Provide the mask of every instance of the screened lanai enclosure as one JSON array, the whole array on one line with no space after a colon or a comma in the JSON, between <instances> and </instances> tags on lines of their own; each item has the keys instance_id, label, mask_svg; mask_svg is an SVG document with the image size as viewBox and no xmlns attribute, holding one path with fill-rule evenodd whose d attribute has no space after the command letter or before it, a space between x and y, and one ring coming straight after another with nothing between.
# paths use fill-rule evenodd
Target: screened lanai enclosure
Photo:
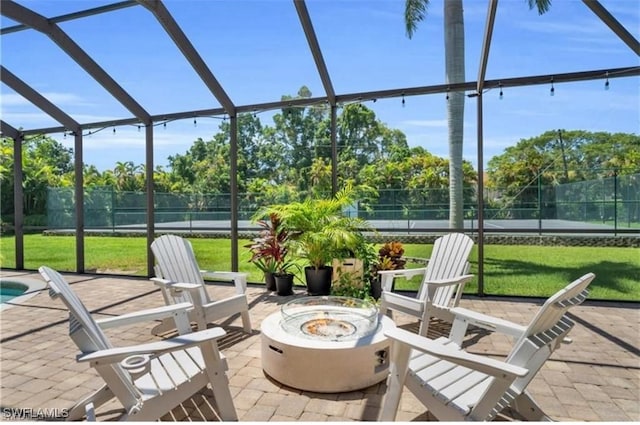
<instances>
[{"instance_id":1,"label":"screened lanai enclosure","mask_svg":"<svg viewBox=\"0 0 640 425\"><path fill-rule=\"evenodd\" d=\"M593 0L556 2L542 15L526 1L471 0L459 1L431 0L411 38L405 35L405 1L124 1L1 1L2 20L2 125L4 179L2 202L2 268L37 269L42 259L31 234L61 235L56 254L72 260L68 271L153 275L152 241L159 232L229 239L230 262L216 267L236 271L245 259L242 242L256 229L250 218L268 202L285 202L311 194L329 196L349 182L359 187L359 201L344 213L365 218L379 231L375 239L426 242L447 231L462 231L476 237L478 293L484 293L485 243L544 244L546 236L570 244L637 246L640 226L639 80L640 74L639 11L635 1ZM134 271L101 262L94 254L104 236L135 236L144 241L146 267ZM460 128L462 226L451 224L451 138L454 102L465 113ZM444 24L448 9L464 4L462 73L455 78L445 71L452 56L445 52L445 40L454 27Z\"/></svg>"}]
</instances>

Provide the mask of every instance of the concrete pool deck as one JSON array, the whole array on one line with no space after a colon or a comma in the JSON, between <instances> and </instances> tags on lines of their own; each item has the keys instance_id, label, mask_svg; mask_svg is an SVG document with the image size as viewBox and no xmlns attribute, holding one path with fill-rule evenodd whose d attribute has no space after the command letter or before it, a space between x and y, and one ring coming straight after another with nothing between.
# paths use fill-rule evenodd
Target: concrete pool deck
<instances>
[{"instance_id":1,"label":"concrete pool deck","mask_svg":"<svg viewBox=\"0 0 640 425\"><path fill-rule=\"evenodd\" d=\"M529 390L548 415L558 421L640 421L640 312L638 304L587 302L569 312L576 325L570 335L574 343L563 345L546 364L530 385ZM45 289L0 314L0 402L5 412L9 409L49 409L60 412L70 407L80 398L103 384L89 365L75 363L75 356L79 352L68 336L67 312L60 301L50 299ZM231 391L240 421L363 421L376 420L386 385L382 383L357 391L333 394L323 394L297 390L278 383L264 374L261 366L260 323L289 299L305 295L300 287L292 297L282 297L266 292L264 287L250 286L247 292L254 331L249 335L243 333L239 316L215 323L228 331L220 346L228 360ZM148 279L92 275L64 274L96 319L163 305L162 295ZM464 296L461 306L523 324L529 321L541 303L535 300L479 298ZM218 420L209 392L205 389L163 418L167 420ZM510 338L477 330L469 333L465 340L469 351L498 358L507 354L511 346ZM114 345L121 346L156 340L150 332L154 322L105 331ZM434 420L410 393L404 391L397 420L406 421ZM117 419L123 411L115 400L97 409L98 420ZM9 279L13 277L39 279L38 273L2 270L0 277ZM395 318L397 325L417 332L416 320L398 314ZM212 284L207 287L211 294L220 296L233 293L232 286ZM430 338L447 332L447 325L430 326Z\"/></svg>"}]
</instances>

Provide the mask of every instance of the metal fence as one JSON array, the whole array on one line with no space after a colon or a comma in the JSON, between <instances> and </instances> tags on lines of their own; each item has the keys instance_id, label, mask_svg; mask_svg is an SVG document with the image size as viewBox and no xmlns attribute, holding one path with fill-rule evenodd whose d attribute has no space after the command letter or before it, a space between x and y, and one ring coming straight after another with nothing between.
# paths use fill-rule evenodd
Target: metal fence
<instances>
[{"instance_id":1,"label":"metal fence","mask_svg":"<svg viewBox=\"0 0 640 425\"><path fill-rule=\"evenodd\" d=\"M556 194L557 215L559 219L590 222L614 222L614 226L629 227L640 222L640 207L639 196L640 174L635 174L567 184L557 187Z\"/></svg>"},{"instance_id":2,"label":"metal fence","mask_svg":"<svg viewBox=\"0 0 640 425\"><path fill-rule=\"evenodd\" d=\"M606 223L617 229L640 227L640 174L634 174L553 186L530 186L506 190L492 189L484 192L484 219L509 220L560 220L579 223ZM380 190L378 198L365 200L350 210L350 214L369 220L447 220L449 214L448 189L431 190ZM109 229L146 226L146 194L142 192L119 192L107 187L94 187L85 189L85 227L91 229ZM231 194L209 194L155 193L155 220L157 224L178 223L182 226L199 227L208 222L222 222L230 220ZM75 224L74 197L72 188L49 188L47 196L47 227L51 229L73 228ZM241 194L239 198L239 220L250 220L261 204L260 194ZM472 221L477 218L476 199L468 199L465 208L465 218Z\"/></svg>"}]
</instances>

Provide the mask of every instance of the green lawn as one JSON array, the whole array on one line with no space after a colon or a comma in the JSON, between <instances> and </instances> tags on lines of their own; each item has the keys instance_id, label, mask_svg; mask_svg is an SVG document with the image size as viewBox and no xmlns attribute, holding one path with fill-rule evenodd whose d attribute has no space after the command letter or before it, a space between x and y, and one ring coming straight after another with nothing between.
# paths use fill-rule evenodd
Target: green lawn
<instances>
[{"instance_id":1,"label":"green lawn","mask_svg":"<svg viewBox=\"0 0 640 425\"><path fill-rule=\"evenodd\" d=\"M597 276L592 285L590 298L597 299L640 301L640 252L637 248L526 246L485 245L485 269L484 290L486 294L541 296L547 297L570 281L588 272L594 272ZM145 237L99 237L87 236L85 240L85 262L87 271L135 275L142 276L146 274L146 260ZM68 236L25 235L25 268L34 270L44 264L62 271L73 271L75 267L75 238ZM212 270L230 270L230 241L226 239L196 239L191 239L201 268ZM0 237L0 256L2 267L15 268L14 237ZM249 254L243 247L249 241L240 241L240 271L250 273L250 281L257 282L263 281L260 272L248 262ZM432 246L428 245L406 244L405 255L415 257L429 257ZM416 289L419 282L398 280L395 286L400 289ZM471 254L472 273L477 274L477 246ZM467 285L466 292L477 293L477 279Z\"/></svg>"}]
</instances>

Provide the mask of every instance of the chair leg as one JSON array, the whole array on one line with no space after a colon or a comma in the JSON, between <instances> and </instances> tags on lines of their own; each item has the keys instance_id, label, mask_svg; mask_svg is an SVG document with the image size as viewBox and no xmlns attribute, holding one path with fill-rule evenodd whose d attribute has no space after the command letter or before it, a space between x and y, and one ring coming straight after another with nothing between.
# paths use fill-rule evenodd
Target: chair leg
<instances>
[{"instance_id":1,"label":"chair leg","mask_svg":"<svg viewBox=\"0 0 640 425\"><path fill-rule=\"evenodd\" d=\"M552 421L552 419L544 413L540 407L530 395L526 390L518 396L511 404L513 409L527 420L530 421Z\"/></svg>"},{"instance_id":2,"label":"chair leg","mask_svg":"<svg viewBox=\"0 0 640 425\"><path fill-rule=\"evenodd\" d=\"M197 327L198 331L206 330L207 328L207 322L205 318L203 316L199 315L196 319Z\"/></svg>"},{"instance_id":3,"label":"chair leg","mask_svg":"<svg viewBox=\"0 0 640 425\"><path fill-rule=\"evenodd\" d=\"M237 414L230 391L229 385L229 381L226 374L225 368L216 343L207 343L200 346L205 361L206 371L208 375L211 387L213 391L215 400L219 410L220 418L224 421L238 421Z\"/></svg>"},{"instance_id":4,"label":"chair leg","mask_svg":"<svg viewBox=\"0 0 640 425\"><path fill-rule=\"evenodd\" d=\"M185 315L184 319L179 317L173 318L164 318L161 323L157 325L151 330L151 334L156 336L160 336L170 331L175 331L177 330L179 334L184 334L192 332L191 323L188 317ZM204 328L206 330L206 323Z\"/></svg>"},{"instance_id":5,"label":"chair leg","mask_svg":"<svg viewBox=\"0 0 640 425\"><path fill-rule=\"evenodd\" d=\"M427 337L428 332L429 328L429 319L425 320L424 319L420 321L419 334L420 335L426 337Z\"/></svg>"},{"instance_id":6,"label":"chair leg","mask_svg":"<svg viewBox=\"0 0 640 425\"><path fill-rule=\"evenodd\" d=\"M106 385L103 385L102 387L79 401L69 410L69 414L67 420L73 421L80 420L87 412L87 406L92 403L94 411L98 407L111 399L114 395L110 388Z\"/></svg>"},{"instance_id":7,"label":"chair leg","mask_svg":"<svg viewBox=\"0 0 640 425\"><path fill-rule=\"evenodd\" d=\"M248 334L251 334L252 330L250 316L248 311L242 311L241 314L244 332Z\"/></svg>"},{"instance_id":8,"label":"chair leg","mask_svg":"<svg viewBox=\"0 0 640 425\"><path fill-rule=\"evenodd\" d=\"M379 414L378 421L389 422L395 420L400 402L408 369L411 347L405 344L400 344L396 342L391 346L391 356L392 360L386 383L387 387L387 391L383 398L381 408Z\"/></svg>"},{"instance_id":9,"label":"chair leg","mask_svg":"<svg viewBox=\"0 0 640 425\"><path fill-rule=\"evenodd\" d=\"M451 328L450 333L448 338L452 341L458 346L462 346L462 344L468 328L468 322L465 318L461 317L454 320Z\"/></svg>"},{"instance_id":10,"label":"chair leg","mask_svg":"<svg viewBox=\"0 0 640 425\"><path fill-rule=\"evenodd\" d=\"M94 403L89 403L89 404L85 406L86 417L88 422L96 422L95 408L93 404Z\"/></svg>"},{"instance_id":11,"label":"chair leg","mask_svg":"<svg viewBox=\"0 0 640 425\"><path fill-rule=\"evenodd\" d=\"M380 314L388 316L389 318L393 319L393 315L392 310L388 308L387 304L384 301L380 304L379 308L379 312Z\"/></svg>"},{"instance_id":12,"label":"chair leg","mask_svg":"<svg viewBox=\"0 0 640 425\"><path fill-rule=\"evenodd\" d=\"M430 316L429 311L426 307L422 314L419 330L419 335L426 337L429 329Z\"/></svg>"}]
</instances>

